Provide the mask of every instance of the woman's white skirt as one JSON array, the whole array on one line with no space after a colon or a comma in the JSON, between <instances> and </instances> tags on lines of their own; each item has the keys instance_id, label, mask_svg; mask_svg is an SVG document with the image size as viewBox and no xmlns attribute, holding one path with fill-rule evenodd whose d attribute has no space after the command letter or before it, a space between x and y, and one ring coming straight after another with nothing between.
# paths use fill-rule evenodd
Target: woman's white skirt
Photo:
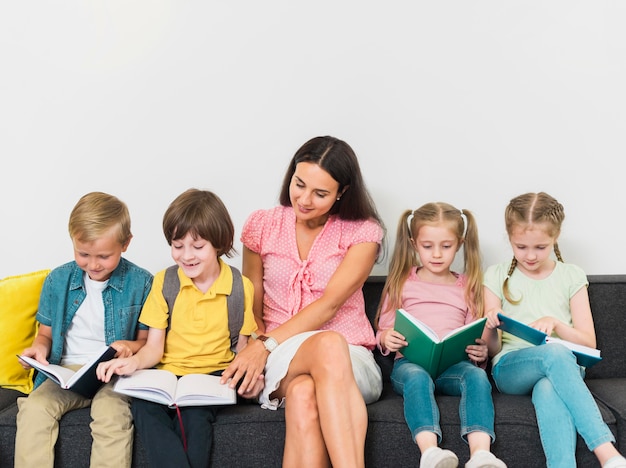
<instances>
[{"instance_id":1,"label":"woman's white skirt","mask_svg":"<svg viewBox=\"0 0 626 468\"><path fill-rule=\"evenodd\" d=\"M287 373L291 361L302 343L315 333L323 332L323 330L318 330L298 334L281 343L269 356L265 368L265 386L259 397L259 402L263 408L274 410L284 405L284 399L275 398L270 400L269 396L279 387L280 383ZM363 346L349 345L349 350L351 357L353 370L356 382L364 399L366 404L377 401L382 391L382 373L374 358L373 353Z\"/></svg>"}]
</instances>

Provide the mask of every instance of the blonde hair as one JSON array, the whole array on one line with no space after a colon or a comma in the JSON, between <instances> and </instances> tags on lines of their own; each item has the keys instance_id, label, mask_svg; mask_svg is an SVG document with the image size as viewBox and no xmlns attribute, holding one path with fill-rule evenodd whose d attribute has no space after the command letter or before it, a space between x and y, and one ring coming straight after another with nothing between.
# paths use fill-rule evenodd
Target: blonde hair
<instances>
[{"instance_id":1,"label":"blonde hair","mask_svg":"<svg viewBox=\"0 0 626 468\"><path fill-rule=\"evenodd\" d=\"M71 238L83 242L92 242L103 236L113 227L117 226L117 241L122 245L127 244L132 237L130 215L126 204L113 195L101 192L90 192L81 197L71 212L68 225L69 234Z\"/></svg>"},{"instance_id":2,"label":"blonde hair","mask_svg":"<svg viewBox=\"0 0 626 468\"><path fill-rule=\"evenodd\" d=\"M535 193L530 192L511 199L505 210L505 225L508 236L511 236L514 228L519 227L526 229L535 224L542 223L547 227L547 234L554 239L558 238L565 215L563 205L559 203L556 199L544 192ZM503 294L507 301L513 304L517 304L522 300L512 298L508 285L508 281L517 266L517 259L513 257L507 276L503 284ZM563 261L558 244L555 239L554 246L554 250L557 260L563 263Z\"/></svg>"},{"instance_id":3,"label":"blonde hair","mask_svg":"<svg viewBox=\"0 0 626 468\"><path fill-rule=\"evenodd\" d=\"M467 278L467 282L465 290L465 298L470 310L476 319L483 315L483 274L481 266L481 258L477 226L473 214L468 210L460 210L447 203L436 202L425 204L414 211L408 210L403 212L398 223L395 246L390 262L389 272L382 293L382 297L388 297L386 310L382 311L382 300L379 305L375 320L376 326L381 313L401 307L401 299L402 289L409 275L412 268L422 266L411 240L416 238L420 228L425 225L439 225L445 222L455 234L459 243L463 242L464 262L464 272Z\"/></svg>"}]
</instances>

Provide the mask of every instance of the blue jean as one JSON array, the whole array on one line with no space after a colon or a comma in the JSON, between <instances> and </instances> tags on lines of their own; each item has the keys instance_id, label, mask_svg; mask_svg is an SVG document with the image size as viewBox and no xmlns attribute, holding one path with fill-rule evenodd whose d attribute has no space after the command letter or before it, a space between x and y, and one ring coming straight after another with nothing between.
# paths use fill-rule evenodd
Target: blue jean
<instances>
[{"instance_id":1,"label":"blue jean","mask_svg":"<svg viewBox=\"0 0 626 468\"><path fill-rule=\"evenodd\" d=\"M497 387L502 393L522 395L532 394L532 401L535 408L540 435L548 467L553 468L558 467L571 468L576 466L575 453L577 431L591 451L606 442L614 442L614 438L609 428L604 422L594 399L583 380L584 370L578 365L572 352L564 346L557 344L549 344L512 351L502 356L492 370L493 377Z\"/></svg>"},{"instance_id":2,"label":"blue jean","mask_svg":"<svg viewBox=\"0 0 626 468\"><path fill-rule=\"evenodd\" d=\"M440 425L439 411L435 398L435 393L456 396L460 396L459 412L461 423L461 436L467 443L467 434L476 431L484 432L490 435L491 439L495 441L494 424L494 409L491 394L491 386L486 372L469 361L464 361L452 366L439 376L434 382L428 373L421 367L402 357L395 361L391 376L391 380L394 390L404 398L404 410L405 418L414 440L419 432L428 431L436 433L440 442L442 435Z\"/></svg>"}]
</instances>

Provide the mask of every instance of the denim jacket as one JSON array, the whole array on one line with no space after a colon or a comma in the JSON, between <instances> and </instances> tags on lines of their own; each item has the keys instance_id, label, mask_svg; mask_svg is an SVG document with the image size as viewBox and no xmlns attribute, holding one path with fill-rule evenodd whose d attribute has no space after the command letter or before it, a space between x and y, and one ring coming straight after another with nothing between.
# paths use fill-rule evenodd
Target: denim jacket
<instances>
[{"instance_id":1,"label":"denim jacket","mask_svg":"<svg viewBox=\"0 0 626 468\"><path fill-rule=\"evenodd\" d=\"M103 291L105 342L108 345L117 340L135 340L137 328L146 329L138 321L141 310L151 288L153 275L122 257L118 266L113 272L106 287ZM76 312L86 296L83 273L74 260L56 268L49 273L43 285L36 318L39 323L51 327L52 339L51 351L48 360L51 364L60 364L64 346L66 333ZM46 377L40 372L35 381L35 387L42 383Z\"/></svg>"}]
</instances>

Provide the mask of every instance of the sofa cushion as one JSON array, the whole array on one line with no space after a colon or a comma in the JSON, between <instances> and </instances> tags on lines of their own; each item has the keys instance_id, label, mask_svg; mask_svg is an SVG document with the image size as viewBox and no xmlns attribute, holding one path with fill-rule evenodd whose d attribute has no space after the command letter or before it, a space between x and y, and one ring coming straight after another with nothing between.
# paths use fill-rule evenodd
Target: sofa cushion
<instances>
[{"instance_id":1,"label":"sofa cushion","mask_svg":"<svg viewBox=\"0 0 626 468\"><path fill-rule=\"evenodd\" d=\"M24 370L15 356L32 344L36 331L36 322L35 317L43 282L50 270L41 270L21 275L7 277L0 280L0 328L3 332L3 336L0 342L0 386L29 394L33 387L32 375L34 370Z\"/></svg>"}]
</instances>

